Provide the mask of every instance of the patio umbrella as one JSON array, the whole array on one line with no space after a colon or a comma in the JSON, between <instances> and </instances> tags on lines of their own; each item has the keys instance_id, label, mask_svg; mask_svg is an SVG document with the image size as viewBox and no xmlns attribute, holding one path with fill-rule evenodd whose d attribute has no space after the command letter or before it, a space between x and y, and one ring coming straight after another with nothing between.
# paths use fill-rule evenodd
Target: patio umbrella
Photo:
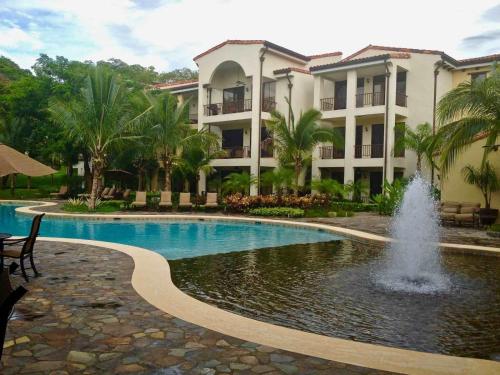
<instances>
[{"instance_id":1,"label":"patio umbrella","mask_svg":"<svg viewBox=\"0 0 500 375\"><path fill-rule=\"evenodd\" d=\"M32 177L42 176L57 173L53 169L6 145L0 143L0 177L12 174L23 174Z\"/></svg>"}]
</instances>

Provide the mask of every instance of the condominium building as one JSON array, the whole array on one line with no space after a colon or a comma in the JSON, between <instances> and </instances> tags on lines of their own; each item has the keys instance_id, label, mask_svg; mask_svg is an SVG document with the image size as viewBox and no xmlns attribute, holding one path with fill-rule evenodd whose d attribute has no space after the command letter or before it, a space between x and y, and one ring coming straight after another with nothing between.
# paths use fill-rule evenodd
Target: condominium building
<instances>
[{"instance_id":1,"label":"condominium building","mask_svg":"<svg viewBox=\"0 0 500 375\"><path fill-rule=\"evenodd\" d=\"M322 125L336 128L344 135L345 143L342 149L324 143L314 151L312 165L308 178L333 178L343 183L363 179L367 181L370 195L379 193L384 179L392 182L394 178L414 174L416 165L416 156L411 152L394 153L394 144L396 139L395 124L404 123L413 128L424 122L434 123L434 106L441 96L451 89L468 60L457 61L441 51L386 47L370 45L343 59L340 51L314 56L306 56L264 40L228 40L193 58L199 69L199 80L156 85L178 95L180 101L190 98L190 119L199 129L206 128L219 135L224 157L213 161L216 171L215 175L200 177L200 191L216 190L224 176L231 172L246 171L257 177L266 169L274 168L278 165L271 138L264 122L270 118L270 112L275 109L289 117L289 108L285 98L289 98L293 112L297 115L313 106L322 112ZM257 194L260 190L258 186L253 186L250 194ZM495 57L475 59L490 63Z\"/></svg>"}]
</instances>

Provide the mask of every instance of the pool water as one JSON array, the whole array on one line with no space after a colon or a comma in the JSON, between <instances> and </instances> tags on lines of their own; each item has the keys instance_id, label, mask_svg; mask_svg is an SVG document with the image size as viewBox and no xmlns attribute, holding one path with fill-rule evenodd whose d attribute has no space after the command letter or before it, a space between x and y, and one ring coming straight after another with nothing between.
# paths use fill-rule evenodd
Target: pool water
<instances>
[{"instance_id":1,"label":"pool water","mask_svg":"<svg viewBox=\"0 0 500 375\"><path fill-rule=\"evenodd\" d=\"M43 220L40 232L40 236L53 237L76 238L114 242L142 247L155 251L169 259L177 259L212 254L247 250L291 244L319 242L342 239L338 236L327 232L277 225L260 225L252 223L205 221L128 221L79 220L50 218L46 216ZM0 204L0 231L22 236L28 234L30 229L32 218L28 216L15 214L16 205Z\"/></svg>"},{"instance_id":2,"label":"pool water","mask_svg":"<svg viewBox=\"0 0 500 375\"><path fill-rule=\"evenodd\" d=\"M500 257L445 253L442 257L443 270L450 279L452 287L444 293L424 294L397 292L382 287L377 279L384 264L384 250L381 246L346 240L320 243L284 246L226 254L211 255L169 262L174 283L182 290L200 300L247 317L318 334L376 344L442 354L500 360Z\"/></svg>"}]
</instances>

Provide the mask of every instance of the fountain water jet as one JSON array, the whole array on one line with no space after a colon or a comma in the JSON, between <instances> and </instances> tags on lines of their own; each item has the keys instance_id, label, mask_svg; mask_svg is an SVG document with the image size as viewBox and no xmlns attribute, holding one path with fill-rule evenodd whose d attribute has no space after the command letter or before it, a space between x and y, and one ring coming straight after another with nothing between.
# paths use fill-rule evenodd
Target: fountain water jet
<instances>
[{"instance_id":1,"label":"fountain water jet","mask_svg":"<svg viewBox=\"0 0 500 375\"><path fill-rule=\"evenodd\" d=\"M382 285L391 290L407 292L428 293L442 292L448 289L449 281L446 275L442 272L438 244L440 237L440 230L439 217L436 207L436 203L432 196L430 186L421 176L417 175L407 186L403 199L392 221L390 229L391 237L395 239L387 248L388 252L384 266L381 273L377 278Z\"/></svg>"}]
</instances>

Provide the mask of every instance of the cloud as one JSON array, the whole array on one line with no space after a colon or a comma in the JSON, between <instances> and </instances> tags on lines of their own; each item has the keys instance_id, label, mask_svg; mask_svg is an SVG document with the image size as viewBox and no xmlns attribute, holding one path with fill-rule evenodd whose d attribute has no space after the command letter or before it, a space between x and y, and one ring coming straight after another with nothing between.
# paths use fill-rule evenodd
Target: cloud
<instances>
[{"instance_id":1,"label":"cloud","mask_svg":"<svg viewBox=\"0 0 500 375\"><path fill-rule=\"evenodd\" d=\"M491 30L480 34L467 37L462 40L462 45L463 43L464 48L469 49L476 50L486 48L489 50L495 49L500 52L500 30Z\"/></svg>"},{"instance_id":2,"label":"cloud","mask_svg":"<svg viewBox=\"0 0 500 375\"><path fill-rule=\"evenodd\" d=\"M490 21L496 23L500 23L500 4L486 10L482 15L482 19L486 21Z\"/></svg>"},{"instance_id":3,"label":"cloud","mask_svg":"<svg viewBox=\"0 0 500 375\"><path fill-rule=\"evenodd\" d=\"M107 26L112 36L116 39L118 43L124 47L132 50L139 54L143 54L148 53L150 49L148 44L135 37L132 30L129 26L121 24L115 24Z\"/></svg>"}]
</instances>

